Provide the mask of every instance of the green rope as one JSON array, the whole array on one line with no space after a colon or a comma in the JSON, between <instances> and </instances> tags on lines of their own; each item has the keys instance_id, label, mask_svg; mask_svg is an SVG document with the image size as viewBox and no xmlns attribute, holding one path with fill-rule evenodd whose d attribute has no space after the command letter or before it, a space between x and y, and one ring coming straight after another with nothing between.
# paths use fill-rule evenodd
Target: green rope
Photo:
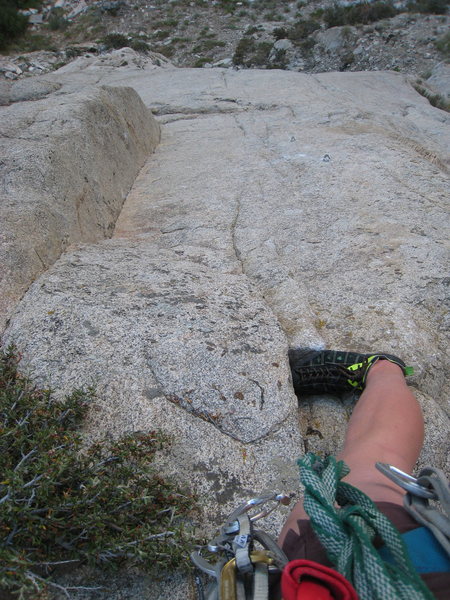
<instances>
[{"instance_id":1,"label":"green rope","mask_svg":"<svg viewBox=\"0 0 450 600\"><path fill-rule=\"evenodd\" d=\"M411 562L405 545L399 533L386 516L382 514L369 497L358 489L340 480L350 472L349 466L331 456L323 460L311 452L298 461L301 481L305 487L304 508L310 519L313 529L327 553L328 557L338 571L353 584L361 600L433 600L434 597L422 580ZM378 536L389 550L394 560L392 564L385 562L379 554L373 544L374 536Z\"/></svg>"}]
</instances>

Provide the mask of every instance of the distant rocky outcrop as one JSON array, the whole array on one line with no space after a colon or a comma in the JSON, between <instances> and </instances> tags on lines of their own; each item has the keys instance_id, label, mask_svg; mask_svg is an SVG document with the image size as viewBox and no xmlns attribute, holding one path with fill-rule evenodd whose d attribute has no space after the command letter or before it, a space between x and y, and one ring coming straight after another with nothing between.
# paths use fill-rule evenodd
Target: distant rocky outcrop
<instances>
[{"instance_id":1,"label":"distant rocky outcrop","mask_svg":"<svg viewBox=\"0 0 450 600\"><path fill-rule=\"evenodd\" d=\"M161 125L161 142L138 175L117 220L112 239L97 241L111 230L121 201L108 213L110 226L99 227L86 211L85 225L95 223L93 238L68 250L31 285L11 317L2 342L15 341L23 356L22 366L62 395L77 386L95 384L99 398L86 423L86 440L159 426L174 437L172 451L160 458L160 469L197 490L203 510L201 521L208 534L237 503L264 490L298 490L295 459L306 451L335 452L340 445L354 398L319 397L298 402L292 389L287 359L288 346L328 347L392 351L417 368L413 381L428 423L422 461L447 469L449 421L446 412L449 387L446 376L448 311L447 243L450 115L431 106L399 73L333 73L310 75L281 71L158 68L153 65L102 66L93 59L79 59L47 79L61 87L51 95L69 111L73 95L117 98L119 115L129 101L130 91L94 87L124 85L135 89ZM95 598L194 598L187 582L154 582L130 579L112 583L107 592L95 592ZM96 126L93 132L104 152L81 164L67 172L69 177L89 175L86 190L96 189L94 174L121 133L109 142L109 128ZM44 154L36 153L36 185L35 194L41 193L51 166ZM18 229L16 239L39 251L40 237ZM45 148L57 147L74 156L52 128ZM85 135L85 121L79 120L73 139ZM283 514L268 520L272 531L279 529ZM126 194L118 175L115 188ZM113 151L128 160L120 145ZM86 206L96 207L95 195ZM118 131L127 130L123 119ZM13 164L6 171L14 177Z\"/></svg>"}]
</instances>

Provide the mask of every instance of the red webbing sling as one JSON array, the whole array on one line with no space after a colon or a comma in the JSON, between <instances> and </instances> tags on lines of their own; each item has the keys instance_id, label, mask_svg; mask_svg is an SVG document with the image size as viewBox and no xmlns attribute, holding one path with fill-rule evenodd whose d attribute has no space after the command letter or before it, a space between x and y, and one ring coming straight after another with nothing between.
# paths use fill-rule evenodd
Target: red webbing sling
<instances>
[{"instance_id":1,"label":"red webbing sling","mask_svg":"<svg viewBox=\"0 0 450 600\"><path fill-rule=\"evenodd\" d=\"M351 583L344 578L340 573L330 568L309 560L295 560L288 563L284 569L282 574L281 585L282 600L359 600L356 592Z\"/></svg>"}]
</instances>

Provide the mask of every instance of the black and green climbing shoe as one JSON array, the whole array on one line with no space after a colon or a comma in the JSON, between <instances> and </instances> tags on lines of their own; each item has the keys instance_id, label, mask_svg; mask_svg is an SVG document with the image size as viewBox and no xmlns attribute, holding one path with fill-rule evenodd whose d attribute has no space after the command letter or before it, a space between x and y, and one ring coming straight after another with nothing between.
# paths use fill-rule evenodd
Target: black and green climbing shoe
<instances>
[{"instance_id":1,"label":"black and green climbing shoe","mask_svg":"<svg viewBox=\"0 0 450 600\"><path fill-rule=\"evenodd\" d=\"M297 395L302 395L326 393L340 394L351 391L360 391L364 389L367 374L370 368L380 359L384 359L396 364L401 367L405 376L413 374L413 367L407 367L403 361L397 357L389 354L380 353L372 354L362 354L351 352L324 350L320 351L307 349L290 349L288 354L292 373L294 389Z\"/></svg>"}]
</instances>

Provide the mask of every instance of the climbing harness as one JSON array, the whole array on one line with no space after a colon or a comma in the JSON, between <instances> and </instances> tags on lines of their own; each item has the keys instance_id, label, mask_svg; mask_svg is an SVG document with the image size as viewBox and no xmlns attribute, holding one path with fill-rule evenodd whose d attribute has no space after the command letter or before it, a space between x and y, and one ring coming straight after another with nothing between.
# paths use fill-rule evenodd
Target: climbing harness
<instances>
[{"instance_id":1,"label":"climbing harness","mask_svg":"<svg viewBox=\"0 0 450 600\"><path fill-rule=\"evenodd\" d=\"M404 507L418 523L422 526L402 536L407 540L409 552L418 571L423 573L428 572L450 571L450 488L448 480L442 470L428 466L420 471L418 478L413 477L390 465L383 463L376 463L377 469L407 492L404 498ZM431 501L439 503L432 506Z\"/></svg>"},{"instance_id":2,"label":"climbing harness","mask_svg":"<svg viewBox=\"0 0 450 600\"><path fill-rule=\"evenodd\" d=\"M310 453L298 461L301 481L305 487L304 508L310 518L312 528L327 552L328 557L338 571L353 584L361 600L430 600L434 597L421 579L412 563L401 535L385 515L381 513L372 500L365 494L351 485L341 481L350 471L347 465L331 456L324 460ZM390 561L385 561L373 544L375 537L380 538L390 553Z\"/></svg>"},{"instance_id":3,"label":"climbing harness","mask_svg":"<svg viewBox=\"0 0 450 600\"><path fill-rule=\"evenodd\" d=\"M433 595L422 580L419 573L450 571L450 488L443 471L427 467L415 478L390 465L377 463L377 468L406 491L405 507L422 526L402 535L366 494L349 484L341 481L350 471L347 465L331 456L323 459L309 453L298 461L301 481L305 487L304 506L312 527L334 566L335 570L307 560L289 561L272 536L254 528L254 523L269 514L281 504L289 505L292 495L274 494L252 499L240 506L229 515L218 536L207 545L192 553L191 558L198 571L195 579L199 600L268 600L272 583L281 580L281 591L285 600L301 598L360 600L433 600ZM430 501L438 501L445 513L430 505ZM375 538L385 544L380 548L375 548ZM204 585L205 575L211 580ZM264 506L269 502L275 502L268 508ZM260 511L252 515L254 509Z\"/></svg>"},{"instance_id":4,"label":"climbing harness","mask_svg":"<svg viewBox=\"0 0 450 600\"><path fill-rule=\"evenodd\" d=\"M268 515L281 505L289 505L292 496L283 494L272 494L248 500L229 515L218 536L205 547L191 553L191 559L198 570L213 579L205 587L201 577L197 574L195 578L199 600L267 600L269 596L269 581L279 577L288 560L273 538L265 532L254 528L254 522ZM263 508L256 514L251 514L252 509ZM268 508L261 507L270 502L275 503Z\"/></svg>"}]
</instances>

